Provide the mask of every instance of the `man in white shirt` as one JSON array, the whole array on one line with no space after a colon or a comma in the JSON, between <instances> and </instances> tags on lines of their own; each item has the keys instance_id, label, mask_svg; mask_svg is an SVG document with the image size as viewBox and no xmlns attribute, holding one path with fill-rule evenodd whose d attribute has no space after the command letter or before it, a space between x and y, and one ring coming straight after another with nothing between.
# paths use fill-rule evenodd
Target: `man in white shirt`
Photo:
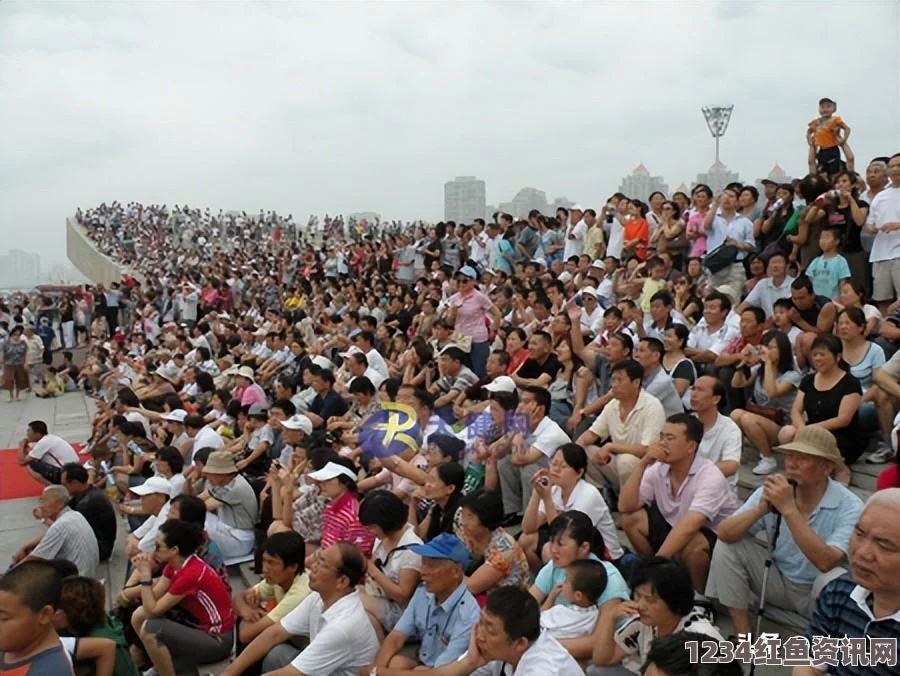
<instances>
[{"instance_id":1,"label":"man in white shirt","mask_svg":"<svg viewBox=\"0 0 900 676\"><path fill-rule=\"evenodd\" d=\"M570 212L570 222L566 230L564 252L564 260L568 260L571 256L579 256L583 253L584 241L584 237L587 227L583 219L583 209L579 206L573 206Z\"/></svg>"},{"instance_id":2,"label":"man in white shirt","mask_svg":"<svg viewBox=\"0 0 900 676\"><path fill-rule=\"evenodd\" d=\"M707 296L704 302L704 308L703 317L691 331L685 351L686 356L692 360L698 368L710 372L714 372L714 363L719 354L723 353L725 349L732 340L739 335L739 327L727 321L732 305L730 298L726 295L718 291L712 291Z\"/></svg>"},{"instance_id":3,"label":"man in white shirt","mask_svg":"<svg viewBox=\"0 0 900 676\"><path fill-rule=\"evenodd\" d=\"M623 485L651 444L657 441L666 418L662 403L641 388L645 369L633 359L626 359L611 366L610 388L613 398L603 409L590 428L581 434L575 442L586 450L591 460L588 467L586 479L602 490L608 481L616 488ZM598 441L603 442L602 446L596 446Z\"/></svg>"},{"instance_id":4,"label":"man in white shirt","mask_svg":"<svg viewBox=\"0 0 900 676\"><path fill-rule=\"evenodd\" d=\"M356 334L353 340L355 345L366 357L368 363L368 367L381 374L383 379L387 379L390 375L388 367L382 355L374 348L375 339L374 334L367 330L363 330Z\"/></svg>"},{"instance_id":5,"label":"man in white shirt","mask_svg":"<svg viewBox=\"0 0 900 676\"><path fill-rule=\"evenodd\" d=\"M517 412L522 419L523 426L527 426L528 430L516 430L510 437L509 452L498 461L497 465L504 506L504 512L507 517L522 513L524 506L528 504L533 489L532 479L537 470L549 466L549 459L558 448L570 441L568 434L548 417L551 404L551 396L547 389L535 385L522 388Z\"/></svg>"},{"instance_id":6,"label":"man in white shirt","mask_svg":"<svg viewBox=\"0 0 900 676\"><path fill-rule=\"evenodd\" d=\"M779 299L791 299L791 285L795 278L787 274L787 256L779 251L771 255L767 264L767 276L758 282L736 310L738 315L748 307L759 307L764 311L767 317L771 317L774 312L774 302Z\"/></svg>"},{"instance_id":7,"label":"man in white shirt","mask_svg":"<svg viewBox=\"0 0 900 676\"><path fill-rule=\"evenodd\" d=\"M366 570L366 560L354 545L342 542L316 552L308 575L311 594L277 624L266 629L250 643L238 657L222 672L222 676L237 676L262 660L262 672L303 675L328 674L335 676L357 676L362 668L372 664L379 648L378 639L356 589ZM289 642L292 636L308 636L309 645L301 651Z\"/></svg>"},{"instance_id":8,"label":"man in white shirt","mask_svg":"<svg viewBox=\"0 0 900 676\"><path fill-rule=\"evenodd\" d=\"M891 184L877 194L872 201L865 232L876 234L869 259L873 264L873 298L884 315L891 301L900 296L900 152L890 158L888 165L888 174Z\"/></svg>"},{"instance_id":9,"label":"man in white shirt","mask_svg":"<svg viewBox=\"0 0 900 676\"><path fill-rule=\"evenodd\" d=\"M725 387L719 379L711 376L701 376L694 384L691 390L691 408L703 425L704 433L697 453L714 463L729 481L735 494L737 490L738 471L740 466L743 441L741 430L733 420L719 411L719 406L724 404L726 396Z\"/></svg>"},{"instance_id":10,"label":"man in white shirt","mask_svg":"<svg viewBox=\"0 0 900 676\"><path fill-rule=\"evenodd\" d=\"M37 481L45 486L53 484L60 485L62 468L67 463L80 462L77 454L70 444L58 436L48 433L48 428L45 422L40 420L36 420L29 423L26 431L26 435L19 444L18 463L26 467L30 475Z\"/></svg>"},{"instance_id":11,"label":"man in white shirt","mask_svg":"<svg viewBox=\"0 0 900 676\"><path fill-rule=\"evenodd\" d=\"M597 290L594 287L588 286L581 289L580 295L582 302L581 318L580 322L582 334L598 334L601 326L604 311L599 302Z\"/></svg>"},{"instance_id":12,"label":"man in white shirt","mask_svg":"<svg viewBox=\"0 0 900 676\"><path fill-rule=\"evenodd\" d=\"M540 630L540 610L537 602L529 592L510 586L495 588L489 595L481 619L472 633L469 650L459 661L432 671L432 676L575 676L584 672L572 655L556 639Z\"/></svg>"},{"instance_id":13,"label":"man in white shirt","mask_svg":"<svg viewBox=\"0 0 900 676\"><path fill-rule=\"evenodd\" d=\"M208 426L202 416L196 415L189 415L184 418L184 426L185 432L192 441L192 445L189 451L188 457L185 458L185 469L187 470L189 466L193 464L193 457L196 452L202 448L208 447L214 450L220 450L224 445L224 439L214 430Z\"/></svg>"}]
</instances>

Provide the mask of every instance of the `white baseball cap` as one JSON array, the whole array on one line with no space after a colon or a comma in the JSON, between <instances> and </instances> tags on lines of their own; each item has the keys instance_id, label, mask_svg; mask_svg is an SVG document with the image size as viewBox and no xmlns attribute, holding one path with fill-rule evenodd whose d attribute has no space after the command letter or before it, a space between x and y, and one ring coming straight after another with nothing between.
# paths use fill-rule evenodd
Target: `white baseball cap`
<instances>
[{"instance_id":1,"label":"white baseball cap","mask_svg":"<svg viewBox=\"0 0 900 676\"><path fill-rule=\"evenodd\" d=\"M300 414L295 414L295 415L279 423L284 429L302 431L308 435L313 433L313 425L310 419L306 415Z\"/></svg>"},{"instance_id":2,"label":"white baseball cap","mask_svg":"<svg viewBox=\"0 0 900 676\"><path fill-rule=\"evenodd\" d=\"M316 481L323 482L337 477L343 475L357 482L357 476L348 468L340 464L333 462L328 462L323 468L307 475L308 478Z\"/></svg>"},{"instance_id":3,"label":"white baseball cap","mask_svg":"<svg viewBox=\"0 0 900 676\"><path fill-rule=\"evenodd\" d=\"M499 376L482 388L490 392L504 392L511 393L516 390L516 385L512 378L508 376Z\"/></svg>"},{"instance_id":4,"label":"white baseball cap","mask_svg":"<svg viewBox=\"0 0 900 676\"><path fill-rule=\"evenodd\" d=\"M175 409L162 415L161 418L162 420L182 423L187 415L187 411L183 409Z\"/></svg>"},{"instance_id":5,"label":"white baseball cap","mask_svg":"<svg viewBox=\"0 0 900 676\"><path fill-rule=\"evenodd\" d=\"M139 496L144 496L154 494L163 494L170 498L172 491L172 486L168 479L160 476L152 476L139 486L129 487L131 492Z\"/></svg>"}]
</instances>

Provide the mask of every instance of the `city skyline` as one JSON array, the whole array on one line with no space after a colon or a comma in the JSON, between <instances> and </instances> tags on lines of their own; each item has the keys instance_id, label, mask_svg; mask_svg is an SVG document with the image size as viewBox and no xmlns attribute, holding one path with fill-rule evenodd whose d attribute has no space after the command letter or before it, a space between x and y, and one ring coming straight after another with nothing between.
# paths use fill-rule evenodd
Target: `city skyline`
<instances>
[{"instance_id":1,"label":"city skyline","mask_svg":"<svg viewBox=\"0 0 900 676\"><path fill-rule=\"evenodd\" d=\"M443 3L438 14L431 3L78 3L0 2L0 61L9 65L0 81L0 126L0 189L2 246L41 253L43 266L65 261L65 221L75 210L113 201L274 210L302 221L310 214L376 212L385 220L440 220L443 215L443 183L472 173L486 183L486 205L511 201L523 186L546 192L548 203L561 194L586 206L600 204L639 161L671 186L690 183L712 163L715 147L699 107L720 101L735 107L720 149L722 162L750 182L767 174L775 157L792 176L806 174L806 128L823 96L832 97L852 130L851 144L861 169L873 157L896 152L900 129L896 28L900 20L900 3L875 0L846 8L845 3L819 3L811 13L805 3L722 1L675 3L650 0L638 3ZM789 82L772 76L787 63L804 63L838 25L846 39L840 60ZM546 36L571 34L573 27L604 27L596 39L570 40L564 49ZM634 49L634 35L644 44L670 44L674 35L689 35L675 50ZM734 50L734 35L758 36Z\"/></svg>"}]
</instances>

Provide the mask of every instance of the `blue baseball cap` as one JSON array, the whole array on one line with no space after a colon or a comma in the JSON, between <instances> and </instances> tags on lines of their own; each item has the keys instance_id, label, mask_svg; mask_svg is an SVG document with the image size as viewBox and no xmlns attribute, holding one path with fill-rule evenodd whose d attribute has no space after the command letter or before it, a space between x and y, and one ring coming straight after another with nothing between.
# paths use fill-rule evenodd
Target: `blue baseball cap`
<instances>
[{"instance_id":1,"label":"blue baseball cap","mask_svg":"<svg viewBox=\"0 0 900 676\"><path fill-rule=\"evenodd\" d=\"M425 544L409 547L411 551L425 558L450 560L463 566L467 566L470 561L470 555L468 550L464 543L455 535L443 532Z\"/></svg>"},{"instance_id":2,"label":"blue baseball cap","mask_svg":"<svg viewBox=\"0 0 900 676\"><path fill-rule=\"evenodd\" d=\"M467 265L460 268L459 273L464 276L468 277L472 279L476 279L478 275L476 271L473 267Z\"/></svg>"}]
</instances>

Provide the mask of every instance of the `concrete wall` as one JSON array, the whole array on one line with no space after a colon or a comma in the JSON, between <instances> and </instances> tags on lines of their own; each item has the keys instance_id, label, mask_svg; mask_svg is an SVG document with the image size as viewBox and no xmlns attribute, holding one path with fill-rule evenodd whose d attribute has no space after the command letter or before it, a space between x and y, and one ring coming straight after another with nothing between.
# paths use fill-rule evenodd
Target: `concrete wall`
<instances>
[{"instance_id":1,"label":"concrete wall","mask_svg":"<svg viewBox=\"0 0 900 676\"><path fill-rule=\"evenodd\" d=\"M83 227L72 218L66 218L67 250L68 258L79 271L95 284L103 284L107 286L113 282L120 282L123 274L126 270L97 250Z\"/></svg>"}]
</instances>

